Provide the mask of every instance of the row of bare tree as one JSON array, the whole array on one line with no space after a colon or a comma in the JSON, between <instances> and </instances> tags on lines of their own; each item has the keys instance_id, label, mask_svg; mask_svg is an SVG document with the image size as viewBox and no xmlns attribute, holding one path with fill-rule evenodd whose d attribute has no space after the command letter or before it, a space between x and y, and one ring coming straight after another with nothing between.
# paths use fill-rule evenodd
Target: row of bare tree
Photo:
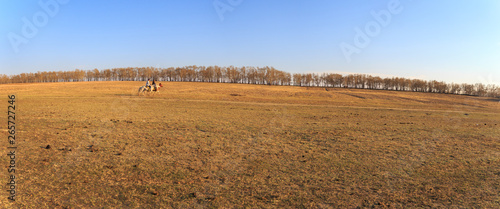
<instances>
[{"instance_id":1,"label":"row of bare tree","mask_svg":"<svg viewBox=\"0 0 500 209\"><path fill-rule=\"evenodd\" d=\"M302 86L316 86L367 89L393 90L400 91L427 92L435 93L458 94L493 97L500 97L500 88L492 84L485 85L480 83L472 84L462 83L464 84L459 84L453 83L449 84L435 80L429 81L418 79L410 79L397 77L387 78L382 78L378 76L374 76L362 74L350 74L344 76L340 74L329 74L325 73L321 74L293 74L293 83Z\"/></svg>"},{"instance_id":2,"label":"row of bare tree","mask_svg":"<svg viewBox=\"0 0 500 209\"><path fill-rule=\"evenodd\" d=\"M306 86L373 89L441 93L471 95L493 97L500 97L500 88L494 85L485 85L480 83L474 84L448 84L444 82L402 78L397 77L387 78L362 74L354 74L344 75L333 73L324 73L320 74L312 73L301 74L299 73L293 74L278 70L273 67L237 67L231 66L227 67L211 66L185 66L187 67L167 68L141 67L142 68L117 68L100 70L96 69L92 70L56 71L29 73L24 73L9 76L0 74L0 83L65 82L94 81L144 81L148 79L154 79L158 81L210 82L223 83L237 83L271 85L287 85Z\"/></svg>"}]
</instances>

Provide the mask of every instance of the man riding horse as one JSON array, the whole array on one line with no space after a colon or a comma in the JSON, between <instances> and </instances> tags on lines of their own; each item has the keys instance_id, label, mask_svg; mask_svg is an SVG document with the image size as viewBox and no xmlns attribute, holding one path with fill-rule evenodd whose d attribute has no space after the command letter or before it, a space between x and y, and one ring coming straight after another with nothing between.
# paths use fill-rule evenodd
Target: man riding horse
<instances>
[{"instance_id":1,"label":"man riding horse","mask_svg":"<svg viewBox=\"0 0 500 209\"><path fill-rule=\"evenodd\" d=\"M158 88L156 84L154 79L153 78L151 85L150 83L150 79L148 79L146 85L146 86L148 89L148 91L158 91ZM161 84L161 82L159 86L162 87L164 87Z\"/></svg>"},{"instance_id":2,"label":"man riding horse","mask_svg":"<svg viewBox=\"0 0 500 209\"><path fill-rule=\"evenodd\" d=\"M149 92L151 89L150 81L149 77L146 84L146 86L148 89Z\"/></svg>"},{"instance_id":3,"label":"man riding horse","mask_svg":"<svg viewBox=\"0 0 500 209\"><path fill-rule=\"evenodd\" d=\"M151 84L150 83L150 79L148 79L145 86L140 87L138 91L138 95L139 94L147 92L159 92L159 89L164 86L160 83L161 84L157 85L154 79L153 80Z\"/></svg>"}]
</instances>

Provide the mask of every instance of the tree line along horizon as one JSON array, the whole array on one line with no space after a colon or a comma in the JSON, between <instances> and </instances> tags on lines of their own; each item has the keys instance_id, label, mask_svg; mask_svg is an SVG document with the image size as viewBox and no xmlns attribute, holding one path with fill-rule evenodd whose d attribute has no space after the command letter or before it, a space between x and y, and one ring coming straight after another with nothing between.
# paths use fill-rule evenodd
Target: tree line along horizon
<instances>
[{"instance_id":1,"label":"tree line along horizon","mask_svg":"<svg viewBox=\"0 0 500 209\"><path fill-rule=\"evenodd\" d=\"M96 81L145 81L149 78L159 81L202 82L225 83L259 84L264 85L286 85L316 87L330 87L387 90L455 94L462 95L480 96L500 98L500 88L492 84L485 85L481 83L471 84L464 83L460 84L453 83L449 84L442 81L427 81L419 79L411 79L398 77L386 78L364 74L353 74L343 75L336 73L290 73L278 70L273 67L242 67L194 66L161 68L149 67L135 67L104 69L82 70L78 69L71 71L47 71L32 73L23 73L16 75L10 75L0 74L0 84L17 83L71 82Z\"/></svg>"}]
</instances>

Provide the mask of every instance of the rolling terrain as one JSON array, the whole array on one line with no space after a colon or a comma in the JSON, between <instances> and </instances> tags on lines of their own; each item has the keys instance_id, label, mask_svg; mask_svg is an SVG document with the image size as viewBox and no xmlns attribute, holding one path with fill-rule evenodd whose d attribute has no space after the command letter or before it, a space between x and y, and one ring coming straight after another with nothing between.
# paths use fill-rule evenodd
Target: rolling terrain
<instances>
[{"instance_id":1,"label":"rolling terrain","mask_svg":"<svg viewBox=\"0 0 500 209\"><path fill-rule=\"evenodd\" d=\"M426 93L332 88L204 83L162 82L165 87L160 93L153 96L136 96L137 89L145 82L75 82L71 83L6 84L0 85L2 109L8 109L7 94L16 94L16 128L18 148L17 161L17 201L13 203L7 200L8 191L3 190L0 204L6 206L53 208L88 208L247 207L314 208L397 207L465 207L500 208L500 102L492 98ZM4 154L4 181L8 180L8 159ZM7 153L8 140L4 140L0 153ZM2 139L7 139L7 128L0 131ZM5 110L3 118L8 118Z\"/></svg>"}]
</instances>

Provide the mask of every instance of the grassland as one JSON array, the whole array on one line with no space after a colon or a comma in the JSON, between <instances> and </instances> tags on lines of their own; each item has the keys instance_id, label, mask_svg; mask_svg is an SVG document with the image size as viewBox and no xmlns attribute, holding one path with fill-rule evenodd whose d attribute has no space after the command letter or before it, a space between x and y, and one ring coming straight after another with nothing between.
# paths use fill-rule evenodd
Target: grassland
<instances>
[{"instance_id":1,"label":"grassland","mask_svg":"<svg viewBox=\"0 0 500 209\"><path fill-rule=\"evenodd\" d=\"M18 200L14 203L8 202L5 188L1 195L0 204L5 207L38 208L178 208L220 207L353 208L359 207L394 208L434 207L500 208L500 102L490 98L437 94L385 91L203 83L163 83L166 87L159 96L138 96L134 93L144 82L84 82L76 83L25 84L0 85L0 103L7 109L7 94L17 94L18 175ZM7 153L7 128L0 131L4 143L0 147L0 153ZM2 181L7 182L7 156L3 154L4 171Z\"/></svg>"}]
</instances>

